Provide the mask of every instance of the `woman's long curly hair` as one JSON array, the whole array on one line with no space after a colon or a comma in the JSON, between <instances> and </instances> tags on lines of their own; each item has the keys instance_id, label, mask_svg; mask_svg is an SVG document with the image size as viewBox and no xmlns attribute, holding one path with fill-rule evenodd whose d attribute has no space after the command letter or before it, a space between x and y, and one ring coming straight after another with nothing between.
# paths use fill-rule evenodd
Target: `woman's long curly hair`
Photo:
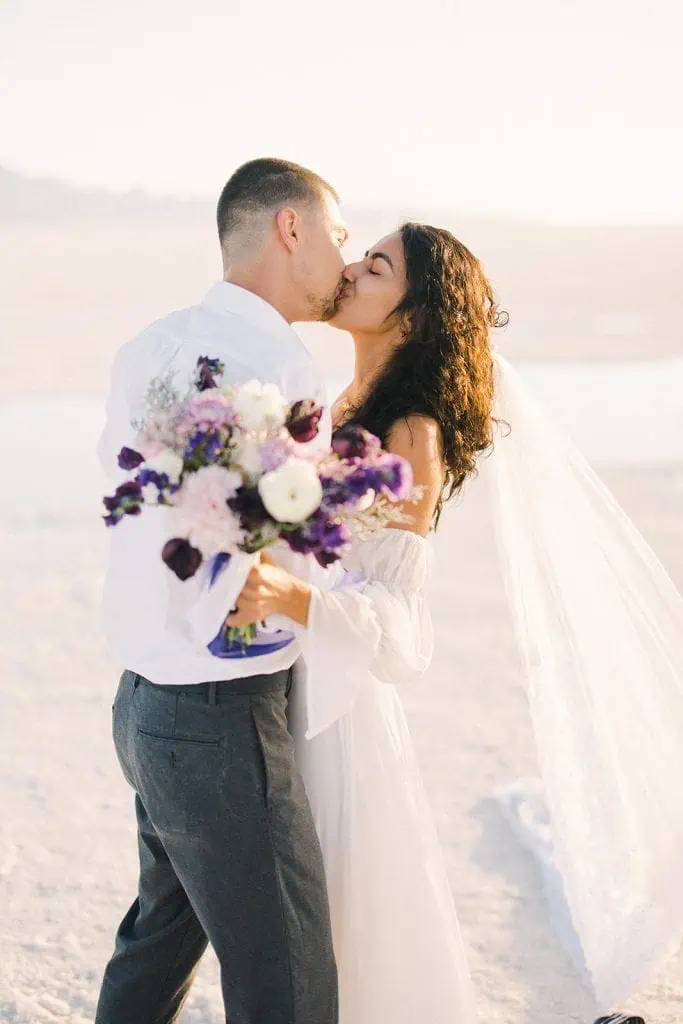
<instances>
[{"instance_id":1,"label":"woman's long curly hair","mask_svg":"<svg viewBox=\"0 0 683 1024\"><path fill-rule=\"evenodd\" d=\"M493 446L493 365L489 329L507 324L507 313L499 311L492 288L477 258L447 230L408 222L400 228L405 257L407 281L406 295L391 315L403 325L405 339L375 377L365 399L343 416L343 423L355 422L374 433L385 446L393 424L415 413L429 416L439 424L446 479L434 513L434 528L438 525L444 502L458 492L468 476L475 473L477 456Z\"/></svg>"}]
</instances>

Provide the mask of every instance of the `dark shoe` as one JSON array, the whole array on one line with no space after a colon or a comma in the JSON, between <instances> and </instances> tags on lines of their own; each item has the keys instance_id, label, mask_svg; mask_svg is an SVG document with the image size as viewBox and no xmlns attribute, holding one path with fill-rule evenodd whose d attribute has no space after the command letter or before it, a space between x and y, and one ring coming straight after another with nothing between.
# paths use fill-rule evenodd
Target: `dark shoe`
<instances>
[{"instance_id":1,"label":"dark shoe","mask_svg":"<svg viewBox=\"0 0 683 1024\"><path fill-rule=\"evenodd\" d=\"M625 1013L618 1012L607 1016L603 1016L597 1019L593 1024L646 1024L643 1017L631 1015Z\"/></svg>"}]
</instances>

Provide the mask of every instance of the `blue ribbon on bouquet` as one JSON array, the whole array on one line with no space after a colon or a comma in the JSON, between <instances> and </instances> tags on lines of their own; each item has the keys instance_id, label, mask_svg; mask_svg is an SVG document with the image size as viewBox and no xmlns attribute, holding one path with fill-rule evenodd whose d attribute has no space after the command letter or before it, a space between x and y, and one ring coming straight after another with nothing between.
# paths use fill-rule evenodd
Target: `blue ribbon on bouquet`
<instances>
[{"instance_id":1,"label":"blue ribbon on bouquet","mask_svg":"<svg viewBox=\"0 0 683 1024\"><path fill-rule=\"evenodd\" d=\"M222 658L251 658L274 652L288 645L295 638L295 634L289 630L277 629L261 629L257 627L257 633L253 640L249 643L239 640L232 640L228 638L227 627L223 626L216 636L207 646L209 651L215 656ZM230 554L220 553L214 556L210 571L209 586L213 586L230 559Z\"/></svg>"}]
</instances>

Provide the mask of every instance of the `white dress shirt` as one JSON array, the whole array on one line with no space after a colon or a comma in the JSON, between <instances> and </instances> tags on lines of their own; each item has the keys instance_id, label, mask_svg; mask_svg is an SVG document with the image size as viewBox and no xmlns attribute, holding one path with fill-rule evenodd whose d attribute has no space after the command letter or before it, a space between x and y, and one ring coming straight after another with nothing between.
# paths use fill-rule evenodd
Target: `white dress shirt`
<instances>
[{"instance_id":1,"label":"white dress shirt","mask_svg":"<svg viewBox=\"0 0 683 1024\"><path fill-rule=\"evenodd\" d=\"M313 359L296 333L275 308L243 288L222 281L215 284L199 305L172 313L151 325L119 350L114 359L105 427L97 448L102 468L115 486L126 477L117 464L117 454L123 445L134 447L135 430L131 422L141 416L148 385L152 378L171 370L181 393L192 376L199 356L218 358L225 364L224 382L243 383L253 378L277 384L289 401L312 396L325 408L318 436L310 445L329 445L331 428L329 409L323 384ZM201 573L182 583L161 560L161 549L172 534L166 508L146 507L140 516L126 518L110 529L111 544L102 605L102 624L108 643L121 665L160 684L190 684L272 672L290 667L301 652L298 640L273 653L246 659L217 658L209 652L200 637L207 634L207 613L215 636L233 604L238 559L231 579L231 564L220 575L208 602ZM286 561L290 571L321 584L321 571L312 557L294 556ZM225 594L225 604L217 610L216 593ZM331 572L322 586L331 586Z\"/></svg>"}]
</instances>

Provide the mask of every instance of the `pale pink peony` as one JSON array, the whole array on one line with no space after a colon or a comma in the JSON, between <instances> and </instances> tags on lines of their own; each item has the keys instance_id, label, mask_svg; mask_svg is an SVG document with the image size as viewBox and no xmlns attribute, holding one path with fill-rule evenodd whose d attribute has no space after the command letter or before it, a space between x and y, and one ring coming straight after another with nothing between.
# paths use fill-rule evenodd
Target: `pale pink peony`
<instances>
[{"instance_id":1,"label":"pale pink peony","mask_svg":"<svg viewBox=\"0 0 683 1024\"><path fill-rule=\"evenodd\" d=\"M185 476L182 486L175 499L176 513L180 528L186 533L191 544L199 549L205 557L221 552L232 553L244 539L245 534L237 518L227 504L228 499L233 497L243 481L240 473L217 466L207 466Z\"/></svg>"},{"instance_id":2,"label":"pale pink peony","mask_svg":"<svg viewBox=\"0 0 683 1024\"><path fill-rule=\"evenodd\" d=\"M218 389L210 389L193 396L189 401L184 415L181 422L184 427L188 425L201 429L207 429L211 427L219 427L236 423L236 417L231 400Z\"/></svg>"}]
</instances>

